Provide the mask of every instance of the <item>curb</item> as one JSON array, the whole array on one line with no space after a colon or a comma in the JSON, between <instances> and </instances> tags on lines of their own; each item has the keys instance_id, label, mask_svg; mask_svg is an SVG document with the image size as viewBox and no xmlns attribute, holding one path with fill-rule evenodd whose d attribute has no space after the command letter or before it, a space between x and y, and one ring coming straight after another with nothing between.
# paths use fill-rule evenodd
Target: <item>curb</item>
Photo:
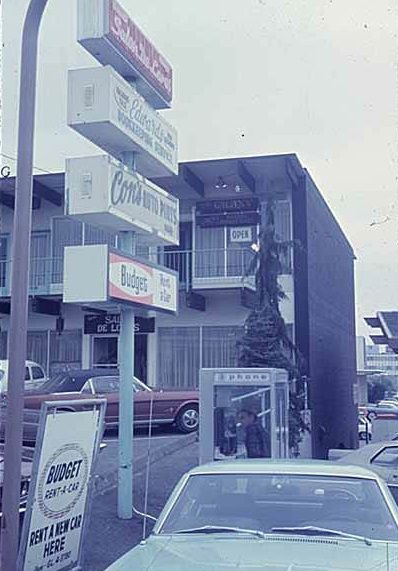
<instances>
[{"instance_id":1,"label":"curb","mask_svg":"<svg viewBox=\"0 0 398 571\"><path fill-rule=\"evenodd\" d=\"M190 433L192 434L178 438L176 442L172 442L156 449L151 453L150 460L150 465L151 465L176 452L188 446L196 441L197 437L196 433ZM95 497L106 493L118 485L118 469L116 468L103 474L98 474L94 475L94 479L92 496ZM148 458L147 454L138 457L134 462L134 476L136 475L146 468Z\"/></svg>"}]
</instances>

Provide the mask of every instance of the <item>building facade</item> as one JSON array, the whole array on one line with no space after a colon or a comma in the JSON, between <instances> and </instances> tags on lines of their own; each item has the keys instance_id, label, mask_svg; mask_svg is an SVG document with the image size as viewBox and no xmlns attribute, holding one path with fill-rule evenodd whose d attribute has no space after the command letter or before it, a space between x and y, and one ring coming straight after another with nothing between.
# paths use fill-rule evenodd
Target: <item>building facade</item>
<instances>
[{"instance_id":1,"label":"building facade","mask_svg":"<svg viewBox=\"0 0 398 571\"><path fill-rule=\"evenodd\" d=\"M241 334L250 309L254 284L252 263L268 195L272 194L276 202L275 223L279 239L295 244L284 258L280 282L287 296L280 306L292 339L298 347L305 362L312 416L312 444L314 457L325 457L328 449L343 441L348 448L356 445L356 415L353 396L353 386L356 378L354 296L354 255L352 249L308 172L303 168L294 154L230 159L199 161L180 164L178 176L161 178L154 181L180 199L180 243L178 247L151 248L141 239L137 239L136 254L176 270L179 276L179 316L137 312L135 343L136 347L135 374L150 385L164 387L196 387L200 367L228 367L236 365L236 342ZM35 176L31 252L28 358L39 362L52 374L65 367L116 367L118 360L118 306L106 314L92 308L67 305L62 302L64 246L107 243L117 248L120 237L64 216L65 178L63 173ZM1 179L2 223L0 241L0 357L6 357L10 304L10 280L13 206L15 180Z\"/></svg>"}]
</instances>

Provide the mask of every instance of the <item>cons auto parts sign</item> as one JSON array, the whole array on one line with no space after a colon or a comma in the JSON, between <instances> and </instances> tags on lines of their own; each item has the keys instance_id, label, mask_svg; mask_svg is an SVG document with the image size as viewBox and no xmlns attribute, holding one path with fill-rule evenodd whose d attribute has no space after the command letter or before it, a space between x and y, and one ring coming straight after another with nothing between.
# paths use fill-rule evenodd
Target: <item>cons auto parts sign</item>
<instances>
[{"instance_id":1,"label":"cons auto parts sign","mask_svg":"<svg viewBox=\"0 0 398 571\"><path fill-rule=\"evenodd\" d=\"M36 445L34 466L28 505L28 509L26 513L20 551L18 571L42 571L50 569L56 571L75 569L79 563L83 534L88 518L89 485L93 463L102 430L102 415L98 407L88 411L42 414L41 434Z\"/></svg>"},{"instance_id":2,"label":"cons auto parts sign","mask_svg":"<svg viewBox=\"0 0 398 571\"><path fill-rule=\"evenodd\" d=\"M66 162L66 185L67 191L66 214L100 227L106 227L114 231L135 231L142 234L157 244L178 245L179 241L179 200L136 172L126 168L119 162L106 155L99 156L69 159Z\"/></svg>"}]
</instances>

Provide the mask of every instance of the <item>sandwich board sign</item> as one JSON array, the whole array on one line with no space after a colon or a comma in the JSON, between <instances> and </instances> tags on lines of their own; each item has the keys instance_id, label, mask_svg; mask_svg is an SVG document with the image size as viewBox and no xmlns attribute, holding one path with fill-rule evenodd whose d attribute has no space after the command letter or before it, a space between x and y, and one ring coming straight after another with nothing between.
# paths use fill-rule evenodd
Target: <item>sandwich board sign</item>
<instances>
[{"instance_id":1,"label":"sandwich board sign","mask_svg":"<svg viewBox=\"0 0 398 571\"><path fill-rule=\"evenodd\" d=\"M74 401L46 402L42 405L40 422L34 457L27 509L24 519L17 571L42 571L46 570L59 571L82 569L82 547L89 518L93 468L103 433L104 417L106 399L92 399L85 401L85 411L57 412L57 407L76 404Z\"/></svg>"}]
</instances>

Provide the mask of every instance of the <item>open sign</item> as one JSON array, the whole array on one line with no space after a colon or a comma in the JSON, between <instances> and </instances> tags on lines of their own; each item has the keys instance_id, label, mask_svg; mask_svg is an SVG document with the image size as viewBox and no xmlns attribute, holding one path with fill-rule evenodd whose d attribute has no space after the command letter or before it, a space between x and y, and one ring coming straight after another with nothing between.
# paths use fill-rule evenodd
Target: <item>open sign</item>
<instances>
[{"instance_id":1,"label":"open sign","mask_svg":"<svg viewBox=\"0 0 398 571\"><path fill-rule=\"evenodd\" d=\"M252 228L250 227L232 227L234 228L230 228L230 241L233 242L252 242Z\"/></svg>"}]
</instances>

